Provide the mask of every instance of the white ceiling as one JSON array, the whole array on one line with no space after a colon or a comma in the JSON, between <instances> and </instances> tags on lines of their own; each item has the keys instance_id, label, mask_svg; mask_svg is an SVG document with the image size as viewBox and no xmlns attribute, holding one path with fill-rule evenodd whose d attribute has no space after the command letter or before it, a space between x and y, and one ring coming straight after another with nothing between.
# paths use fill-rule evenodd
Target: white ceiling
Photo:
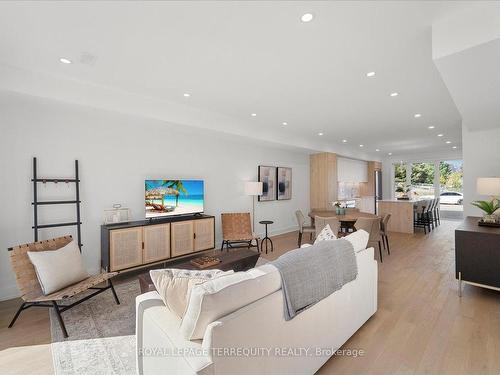
<instances>
[{"instance_id":1,"label":"white ceiling","mask_svg":"<svg viewBox=\"0 0 500 375\"><path fill-rule=\"evenodd\" d=\"M431 25L441 17L463 6L463 2L442 1L388 2L281 2L277 1L239 2L29 2L0 2L0 81L0 88L47 96L58 90L59 97L89 105L104 90L107 97L99 97L99 106L126 112L132 109L116 98L127 94L150 101L134 110L136 114L173 120L168 109L175 106L197 113L194 125L234 133L316 149L340 151L352 155L374 155L441 152L452 147L445 140L461 148L461 118L432 60ZM311 23L300 23L300 16L307 11L316 15ZM86 85L85 94L75 95L74 87ZM74 64L65 65L59 62L60 57L70 58ZM376 77L366 78L368 71L376 71ZM388 96L394 90L400 94L394 98ZM414 119L414 113L422 113L422 118ZM364 144L363 153L359 152L359 144ZM189 123L178 117L178 123ZM319 138L318 131L326 134Z\"/></svg>"}]
</instances>

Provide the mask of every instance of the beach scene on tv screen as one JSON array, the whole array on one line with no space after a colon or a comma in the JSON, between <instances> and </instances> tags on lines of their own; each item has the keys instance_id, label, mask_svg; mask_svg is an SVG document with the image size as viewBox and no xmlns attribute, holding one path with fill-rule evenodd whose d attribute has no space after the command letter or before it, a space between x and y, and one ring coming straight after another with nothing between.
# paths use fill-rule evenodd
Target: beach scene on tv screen
<instances>
[{"instance_id":1,"label":"beach scene on tv screen","mask_svg":"<svg viewBox=\"0 0 500 375\"><path fill-rule=\"evenodd\" d=\"M145 180L145 198L146 218L203 212L204 192L203 180Z\"/></svg>"}]
</instances>

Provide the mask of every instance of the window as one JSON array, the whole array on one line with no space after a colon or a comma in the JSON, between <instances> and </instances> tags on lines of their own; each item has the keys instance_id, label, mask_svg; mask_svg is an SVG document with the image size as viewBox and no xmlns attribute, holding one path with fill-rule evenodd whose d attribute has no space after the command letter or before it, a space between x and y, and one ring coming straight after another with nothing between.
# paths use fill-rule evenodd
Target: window
<instances>
[{"instance_id":1,"label":"window","mask_svg":"<svg viewBox=\"0 0 500 375\"><path fill-rule=\"evenodd\" d=\"M434 163L413 163L411 173L411 185L412 193L415 198L426 199L433 199L435 195L434 182L434 178L435 170Z\"/></svg>"},{"instance_id":2,"label":"window","mask_svg":"<svg viewBox=\"0 0 500 375\"><path fill-rule=\"evenodd\" d=\"M440 179L439 183L441 192L443 192L440 197L440 208L443 213L450 215L457 215L463 211L463 164L462 160L453 160L449 161L442 161L439 163L440 175Z\"/></svg>"},{"instance_id":3,"label":"window","mask_svg":"<svg viewBox=\"0 0 500 375\"><path fill-rule=\"evenodd\" d=\"M395 164L394 165L394 172L395 170L394 179L395 197L398 197L405 193L404 192L406 188L406 171L407 165L404 163L397 163Z\"/></svg>"}]
</instances>

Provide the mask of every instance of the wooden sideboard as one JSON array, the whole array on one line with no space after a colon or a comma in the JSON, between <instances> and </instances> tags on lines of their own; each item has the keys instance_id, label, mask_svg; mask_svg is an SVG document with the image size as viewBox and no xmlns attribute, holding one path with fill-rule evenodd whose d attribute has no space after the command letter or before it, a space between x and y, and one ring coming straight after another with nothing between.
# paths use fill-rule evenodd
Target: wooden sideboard
<instances>
[{"instance_id":1,"label":"wooden sideboard","mask_svg":"<svg viewBox=\"0 0 500 375\"><path fill-rule=\"evenodd\" d=\"M462 283L467 283L473 285L491 289L500 290L500 228L478 226L479 217L466 217L463 222L455 231L455 247L456 277L459 282L459 295L461 295Z\"/></svg>"},{"instance_id":2,"label":"wooden sideboard","mask_svg":"<svg viewBox=\"0 0 500 375\"><path fill-rule=\"evenodd\" d=\"M138 268L182 256L214 248L215 244L215 217L207 215L177 216L166 218L136 221L117 224L101 225L101 268L109 272L120 271Z\"/></svg>"}]
</instances>

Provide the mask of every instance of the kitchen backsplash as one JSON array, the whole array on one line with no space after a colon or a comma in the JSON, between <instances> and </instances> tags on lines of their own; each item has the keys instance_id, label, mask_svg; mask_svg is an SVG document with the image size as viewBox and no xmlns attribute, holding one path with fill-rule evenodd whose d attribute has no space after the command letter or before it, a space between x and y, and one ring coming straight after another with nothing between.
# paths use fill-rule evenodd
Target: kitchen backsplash
<instances>
[{"instance_id":1,"label":"kitchen backsplash","mask_svg":"<svg viewBox=\"0 0 500 375\"><path fill-rule=\"evenodd\" d=\"M338 185L338 199L340 200L347 199L356 198L360 197L360 190L359 183L353 182L339 182Z\"/></svg>"}]
</instances>

